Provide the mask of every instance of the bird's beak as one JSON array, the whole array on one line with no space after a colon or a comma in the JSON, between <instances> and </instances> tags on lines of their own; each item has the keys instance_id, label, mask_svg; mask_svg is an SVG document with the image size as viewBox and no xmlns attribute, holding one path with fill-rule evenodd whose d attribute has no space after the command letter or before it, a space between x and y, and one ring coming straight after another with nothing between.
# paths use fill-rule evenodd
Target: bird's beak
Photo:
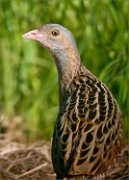
<instances>
[{"instance_id":1,"label":"bird's beak","mask_svg":"<svg viewBox=\"0 0 129 180\"><path fill-rule=\"evenodd\" d=\"M34 30L33 30L24 34L22 37L26 39L31 39L39 41L43 38L43 36L39 30L40 29L36 29Z\"/></svg>"}]
</instances>

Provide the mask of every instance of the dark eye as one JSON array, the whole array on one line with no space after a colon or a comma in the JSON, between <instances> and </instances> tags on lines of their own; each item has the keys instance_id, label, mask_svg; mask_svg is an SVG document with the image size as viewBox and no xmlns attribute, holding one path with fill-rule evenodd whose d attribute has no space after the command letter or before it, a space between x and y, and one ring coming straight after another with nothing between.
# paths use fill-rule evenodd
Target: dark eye
<instances>
[{"instance_id":1,"label":"dark eye","mask_svg":"<svg viewBox=\"0 0 129 180\"><path fill-rule=\"evenodd\" d=\"M56 37L59 36L59 31L57 30L53 30L52 32L52 36Z\"/></svg>"}]
</instances>

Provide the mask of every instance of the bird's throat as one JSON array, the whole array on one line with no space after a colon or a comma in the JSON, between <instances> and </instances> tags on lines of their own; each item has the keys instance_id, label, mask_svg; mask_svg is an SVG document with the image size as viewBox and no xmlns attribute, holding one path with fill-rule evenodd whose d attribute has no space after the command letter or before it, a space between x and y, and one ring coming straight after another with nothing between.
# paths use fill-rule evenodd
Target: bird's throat
<instances>
[{"instance_id":1,"label":"bird's throat","mask_svg":"<svg viewBox=\"0 0 129 180\"><path fill-rule=\"evenodd\" d=\"M58 72L59 88L60 102L61 104L62 99L66 98L64 97L68 92L69 87L71 82L76 75L79 68L80 63L80 59L77 49L68 49L66 50L60 50L58 51L54 54L53 54L56 64Z\"/></svg>"}]
</instances>

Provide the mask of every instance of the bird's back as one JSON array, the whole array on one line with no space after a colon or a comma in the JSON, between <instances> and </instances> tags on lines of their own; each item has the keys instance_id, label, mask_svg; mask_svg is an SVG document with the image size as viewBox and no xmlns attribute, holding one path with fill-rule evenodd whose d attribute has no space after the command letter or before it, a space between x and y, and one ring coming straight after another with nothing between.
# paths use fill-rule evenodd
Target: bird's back
<instances>
[{"instance_id":1,"label":"bird's back","mask_svg":"<svg viewBox=\"0 0 129 180\"><path fill-rule=\"evenodd\" d=\"M65 177L73 175L97 175L106 172L107 168L112 162L119 149L120 144L119 140L121 135L122 129L121 127L122 119L121 113L117 104L115 100L107 87L91 73L82 65L80 65L79 69L70 84L65 100L62 105L56 121L54 132L52 150L52 158L54 169L59 177Z\"/></svg>"}]
</instances>

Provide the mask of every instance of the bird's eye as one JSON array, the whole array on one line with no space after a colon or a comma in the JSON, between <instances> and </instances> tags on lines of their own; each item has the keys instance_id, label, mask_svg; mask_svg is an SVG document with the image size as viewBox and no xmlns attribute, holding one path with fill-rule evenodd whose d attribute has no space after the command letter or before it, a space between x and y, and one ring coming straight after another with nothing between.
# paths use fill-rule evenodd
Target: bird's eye
<instances>
[{"instance_id":1,"label":"bird's eye","mask_svg":"<svg viewBox=\"0 0 129 180\"><path fill-rule=\"evenodd\" d=\"M57 30L53 30L52 32L52 36L55 37L59 36L59 31Z\"/></svg>"}]
</instances>

